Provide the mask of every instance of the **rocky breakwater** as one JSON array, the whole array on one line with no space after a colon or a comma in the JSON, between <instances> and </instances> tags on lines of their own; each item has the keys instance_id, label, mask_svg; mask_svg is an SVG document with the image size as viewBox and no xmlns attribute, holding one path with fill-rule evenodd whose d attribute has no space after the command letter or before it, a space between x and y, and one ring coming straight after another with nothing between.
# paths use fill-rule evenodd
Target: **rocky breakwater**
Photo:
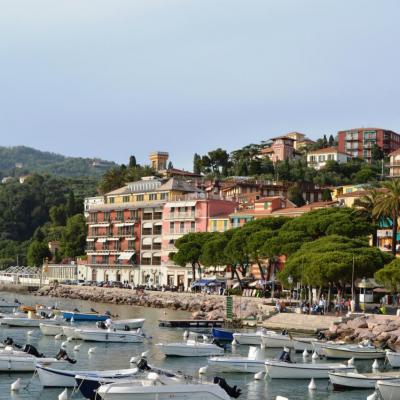
<instances>
[{"instance_id":1,"label":"rocky breakwater","mask_svg":"<svg viewBox=\"0 0 400 400\"><path fill-rule=\"evenodd\" d=\"M400 351L400 317L379 315L365 315L339 323L331 325L329 329L323 332L329 340L343 340L347 342L359 342L365 340L369 340L378 346L386 345L391 348Z\"/></svg>"},{"instance_id":2,"label":"rocky breakwater","mask_svg":"<svg viewBox=\"0 0 400 400\"><path fill-rule=\"evenodd\" d=\"M226 298L223 296L200 294L168 292L144 291L144 292L126 289L108 288L104 288L85 286L77 286L55 285L53 286L44 286L37 291L36 295L71 299L88 300L95 302L143 306L157 308L166 308L191 312L193 319L204 319L211 320L224 319L226 314ZM242 319L253 318L257 318L265 307L262 300L257 298L243 298L233 301L234 314Z\"/></svg>"}]
</instances>

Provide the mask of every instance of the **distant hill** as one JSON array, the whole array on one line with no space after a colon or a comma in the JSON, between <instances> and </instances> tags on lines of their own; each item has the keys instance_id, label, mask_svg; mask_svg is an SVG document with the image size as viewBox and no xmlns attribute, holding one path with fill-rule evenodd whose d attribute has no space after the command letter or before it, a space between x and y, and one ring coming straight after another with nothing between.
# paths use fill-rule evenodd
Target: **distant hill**
<instances>
[{"instance_id":1,"label":"distant hill","mask_svg":"<svg viewBox=\"0 0 400 400\"><path fill-rule=\"evenodd\" d=\"M97 159L74 157L68 157L58 154L50 152L46 152L23 146L9 147L0 147L0 174L2 177L9 176L19 176L35 172L43 174L46 173L64 177L100 177L109 169L117 164L113 162Z\"/></svg>"}]
</instances>

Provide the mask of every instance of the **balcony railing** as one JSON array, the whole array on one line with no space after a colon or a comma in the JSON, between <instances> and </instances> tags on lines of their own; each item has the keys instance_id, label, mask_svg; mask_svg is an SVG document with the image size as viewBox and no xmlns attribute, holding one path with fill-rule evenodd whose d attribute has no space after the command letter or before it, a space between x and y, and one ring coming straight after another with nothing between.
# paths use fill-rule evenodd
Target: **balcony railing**
<instances>
[{"instance_id":1,"label":"balcony railing","mask_svg":"<svg viewBox=\"0 0 400 400\"><path fill-rule=\"evenodd\" d=\"M167 220L178 219L195 219L196 217L196 216L195 212L180 212L176 213L170 213L169 214L166 218Z\"/></svg>"}]
</instances>

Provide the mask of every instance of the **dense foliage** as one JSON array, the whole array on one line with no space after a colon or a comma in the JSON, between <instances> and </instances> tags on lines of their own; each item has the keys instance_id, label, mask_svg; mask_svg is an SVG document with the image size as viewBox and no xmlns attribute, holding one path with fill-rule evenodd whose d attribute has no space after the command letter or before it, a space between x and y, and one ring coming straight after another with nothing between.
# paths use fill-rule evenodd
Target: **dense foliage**
<instances>
[{"instance_id":1,"label":"dense foliage","mask_svg":"<svg viewBox=\"0 0 400 400\"><path fill-rule=\"evenodd\" d=\"M0 147L0 177L9 176L14 176L16 177L33 173L48 174L65 177L91 177L100 178L107 170L116 165L112 162L96 159L73 157L68 157L58 154L40 151L35 149L23 146L17 146L15 147Z\"/></svg>"}]
</instances>

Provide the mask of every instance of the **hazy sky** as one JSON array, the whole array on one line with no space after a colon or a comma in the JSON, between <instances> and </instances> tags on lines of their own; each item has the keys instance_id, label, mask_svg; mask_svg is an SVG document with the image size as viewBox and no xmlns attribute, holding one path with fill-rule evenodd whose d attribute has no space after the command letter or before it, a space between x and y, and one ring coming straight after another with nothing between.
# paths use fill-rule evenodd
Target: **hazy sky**
<instances>
[{"instance_id":1,"label":"hazy sky","mask_svg":"<svg viewBox=\"0 0 400 400\"><path fill-rule=\"evenodd\" d=\"M158 150L169 151L175 167L191 168L193 152L204 153L219 146L230 150L294 130L306 133L312 138L358 126L378 126L400 131L399 81L400 73L400 0L195 0L0 0L0 145L25 145L69 155L96 156L124 163L134 153L139 162L145 162L150 151Z\"/></svg>"}]
</instances>

